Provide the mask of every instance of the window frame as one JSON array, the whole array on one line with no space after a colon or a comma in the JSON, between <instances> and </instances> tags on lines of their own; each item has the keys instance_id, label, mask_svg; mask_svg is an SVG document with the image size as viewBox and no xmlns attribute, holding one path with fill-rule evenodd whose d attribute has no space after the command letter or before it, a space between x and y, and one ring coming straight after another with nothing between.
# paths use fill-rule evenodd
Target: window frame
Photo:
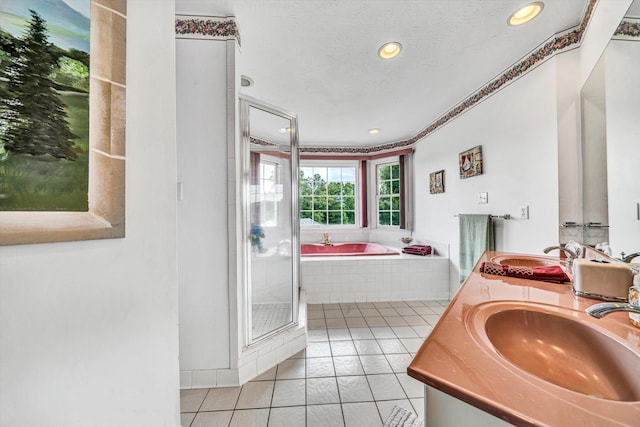
<instances>
[{"instance_id":1,"label":"window frame","mask_svg":"<svg viewBox=\"0 0 640 427\"><path fill-rule=\"evenodd\" d=\"M0 211L0 246L102 239L125 237L125 225L126 111L126 1L92 0L90 16L90 91L89 182L88 197L89 207L87 212L51 211Z\"/></svg>"},{"instance_id":2,"label":"window frame","mask_svg":"<svg viewBox=\"0 0 640 427\"><path fill-rule=\"evenodd\" d=\"M261 153L259 166L260 170L259 175L259 185L262 190L265 181L273 181L274 186L281 185L282 187L282 172L285 166L279 157L270 155L267 153ZM283 221L278 208L278 204L273 200L276 209L275 214L276 223L272 225L264 225L264 212L261 212L260 224L263 228L267 229L280 227ZM262 173L263 171L264 165L273 165L275 172L274 180L268 180L264 178ZM264 191L260 191L261 195L270 194L277 195L277 190L273 193L265 193Z\"/></svg>"},{"instance_id":3,"label":"window frame","mask_svg":"<svg viewBox=\"0 0 640 427\"><path fill-rule=\"evenodd\" d=\"M355 171L354 212L355 218L354 224L304 224L300 223L300 227L305 229L322 228L331 228L352 229L361 227L361 196L362 192L367 190L362 188L360 174L360 162L357 160L325 160L301 159L299 168L316 167L328 168L335 167L353 167ZM302 196L299 196L300 206L299 210L300 214L300 219L302 220L301 211L302 213ZM303 186L300 183L300 188Z\"/></svg>"},{"instance_id":4,"label":"window frame","mask_svg":"<svg viewBox=\"0 0 640 427\"><path fill-rule=\"evenodd\" d=\"M384 225L379 223L379 200L380 196L379 191L378 170L380 167L398 165L400 174L402 173L402 169L400 166L400 157L396 155L371 160L370 165L370 174L369 179L370 183L369 190L369 194L373 196L369 198L369 203L371 215L370 222L374 228L385 230L401 230L402 219L400 216L400 223L397 225ZM399 203L402 204L402 197L401 199L402 188L399 188L399 192L391 195L396 195L400 198ZM401 216L402 214L402 207L401 205L398 211ZM399 175L399 186L403 185Z\"/></svg>"}]
</instances>

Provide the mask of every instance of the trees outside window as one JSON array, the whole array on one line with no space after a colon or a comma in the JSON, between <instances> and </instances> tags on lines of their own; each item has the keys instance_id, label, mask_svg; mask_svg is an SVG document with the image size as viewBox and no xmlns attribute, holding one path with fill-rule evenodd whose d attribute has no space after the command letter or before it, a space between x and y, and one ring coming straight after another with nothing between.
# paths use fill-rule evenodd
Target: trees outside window
<instances>
[{"instance_id":1,"label":"trees outside window","mask_svg":"<svg viewBox=\"0 0 640 427\"><path fill-rule=\"evenodd\" d=\"M378 226L383 227L387 226L396 227L400 227L400 166L398 162L393 163L381 164L377 166L377 204Z\"/></svg>"},{"instance_id":2,"label":"trees outside window","mask_svg":"<svg viewBox=\"0 0 640 427\"><path fill-rule=\"evenodd\" d=\"M306 167L302 166L300 170L300 216L302 225L356 225L356 198L357 194L356 177L357 168L353 166L338 166Z\"/></svg>"}]
</instances>

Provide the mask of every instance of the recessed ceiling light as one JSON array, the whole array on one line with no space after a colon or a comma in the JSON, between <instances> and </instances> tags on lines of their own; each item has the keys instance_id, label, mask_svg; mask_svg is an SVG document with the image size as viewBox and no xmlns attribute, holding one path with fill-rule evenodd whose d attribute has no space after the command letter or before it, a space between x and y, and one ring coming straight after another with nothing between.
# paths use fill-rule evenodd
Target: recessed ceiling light
<instances>
[{"instance_id":1,"label":"recessed ceiling light","mask_svg":"<svg viewBox=\"0 0 640 427\"><path fill-rule=\"evenodd\" d=\"M515 26L520 25L530 21L540 14L545 5L541 2L534 2L526 5L520 8L511 15L508 21L508 25Z\"/></svg>"},{"instance_id":2,"label":"recessed ceiling light","mask_svg":"<svg viewBox=\"0 0 640 427\"><path fill-rule=\"evenodd\" d=\"M248 87L253 86L254 82L250 77L243 75L241 75L241 86L244 87Z\"/></svg>"},{"instance_id":3,"label":"recessed ceiling light","mask_svg":"<svg viewBox=\"0 0 640 427\"><path fill-rule=\"evenodd\" d=\"M397 42L388 42L380 47L378 53L381 58L386 59L390 59L398 55L402 48L401 44Z\"/></svg>"},{"instance_id":4,"label":"recessed ceiling light","mask_svg":"<svg viewBox=\"0 0 640 427\"><path fill-rule=\"evenodd\" d=\"M379 133L380 131L380 129L378 128L372 128L374 129L369 129L369 134L374 135Z\"/></svg>"}]
</instances>

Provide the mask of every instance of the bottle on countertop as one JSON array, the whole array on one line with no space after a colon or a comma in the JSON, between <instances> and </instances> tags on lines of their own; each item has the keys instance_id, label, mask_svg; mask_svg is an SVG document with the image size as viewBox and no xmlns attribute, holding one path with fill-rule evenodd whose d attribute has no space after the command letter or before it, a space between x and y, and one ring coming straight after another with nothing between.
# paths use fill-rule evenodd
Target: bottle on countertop
<instances>
[{"instance_id":1,"label":"bottle on countertop","mask_svg":"<svg viewBox=\"0 0 640 427\"><path fill-rule=\"evenodd\" d=\"M628 303L634 306L640 307L640 274L634 274L633 285L629 289L629 294ZM640 328L640 314L636 313L629 313L629 318L631 323L635 326Z\"/></svg>"}]
</instances>

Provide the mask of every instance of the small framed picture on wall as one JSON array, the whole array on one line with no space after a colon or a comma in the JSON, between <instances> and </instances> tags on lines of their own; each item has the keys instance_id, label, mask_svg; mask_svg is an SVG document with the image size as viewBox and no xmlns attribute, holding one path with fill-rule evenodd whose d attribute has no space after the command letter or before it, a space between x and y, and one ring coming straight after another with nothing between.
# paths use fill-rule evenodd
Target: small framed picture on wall
<instances>
[{"instance_id":1,"label":"small framed picture on wall","mask_svg":"<svg viewBox=\"0 0 640 427\"><path fill-rule=\"evenodd\" d=\"M464 179L483 174L483 165L482 146L479 145L475 147L465 151L459 154L459 162L460 178Z\"/></svg>"},{"instance_id":2,"label":"small framed picture on wall","mask_svg":"<svg viewBox=\"0 0 640 427\"><path fill-rule=\"evenodd\" d=\"M444 188L444 177L445 171L441 169L440 171L429 173L429 182L430 194L444 193L445 189Z\"/></svg>"}]
</instances>

